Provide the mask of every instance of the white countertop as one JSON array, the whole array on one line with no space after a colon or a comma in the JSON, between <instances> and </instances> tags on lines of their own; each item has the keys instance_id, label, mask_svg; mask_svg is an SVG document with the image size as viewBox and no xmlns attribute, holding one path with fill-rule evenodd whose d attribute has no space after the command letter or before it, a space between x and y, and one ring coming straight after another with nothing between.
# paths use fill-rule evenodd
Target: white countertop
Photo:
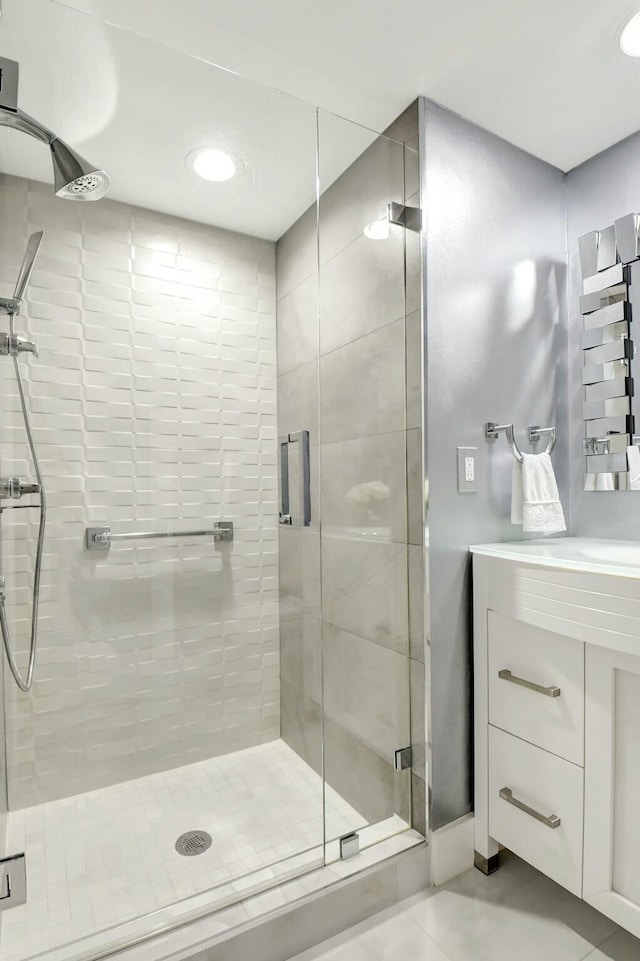
<instances>
[{"instance_id":1,"label":"white countertop","mask_svg":"<svg viewBox=\"0 0 640 961\"><path fill-rule=\"evenodd\" d=\"M640 578L640 543L633 541L616 541L607 539L563 537L479 545L472 545L469 549L472 553L537 565L572 570L581 570L601 574L634 578Z\"/></svg>"}]
</instances>

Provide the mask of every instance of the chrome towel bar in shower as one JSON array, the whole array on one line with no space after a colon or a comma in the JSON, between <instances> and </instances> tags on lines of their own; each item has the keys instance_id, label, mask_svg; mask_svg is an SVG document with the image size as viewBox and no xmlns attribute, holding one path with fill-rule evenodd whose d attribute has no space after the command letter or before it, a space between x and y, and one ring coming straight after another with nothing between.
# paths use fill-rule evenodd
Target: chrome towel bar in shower
<instances>
[{"instance_id":1,"label":"chrome towel bar in shower","mask_svg":"<svg viewBox=\"0 0 640 961\"><path fill-rule=\"evenodd\" d=\"M113 534L108 526L86 528L85 542L87 550L98 550L107 551L113 541L144 539L175 538L203 536L211 537L216 541L229 542L233 541L233 522L215 522L212 529L166 532L155 532L145 531Z\"/></svg>"},{"instance_id":2,"label":"chrome towel bar in shower","mask_svg":"<svg viewBox=\"0 0 640 961\"><path fill-rule=\"evenodd\" d=\"M500 425L488 421L485 425L485 440L492 440L497 438L500 432L505 432L507 441L516 460L522 463L523 455L515 440L513 424ZM542 434L547 434L549 438L544 452L549 454L553 451L556 441L556 428L552 427L542 428L536 425L528 427L528 438L531 443L537 440Z\"/></svg>"}]
</instances>

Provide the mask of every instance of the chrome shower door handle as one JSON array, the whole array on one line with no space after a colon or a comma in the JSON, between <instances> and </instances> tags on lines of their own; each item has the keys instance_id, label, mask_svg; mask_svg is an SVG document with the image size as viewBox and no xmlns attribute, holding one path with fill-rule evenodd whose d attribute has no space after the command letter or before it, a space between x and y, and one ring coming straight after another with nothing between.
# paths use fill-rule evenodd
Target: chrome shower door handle
<instances>
[{"instance_id":1,"label":"chrome shower door handle","mask_svg":"<svg viewBox=\"0 0 640 961\"><path fill-rule=\"evenodd\" d=\"M305 527L311 524L309 431L304 429L284 435L279 438L280 464L280 480L281 500L279 516L279 523L284 526ZM291 475L292 471L298 475L298 483L292 484Z\"/></svg>"},{"instance_id":2,"label":"chrome shower door handle","mask_svg":"<svg viewBox=\"0 0 640 961\"><path fill-rule=\"evenodd\" d=\"M26 884L26 860L24 852L0 859L0 912L12 908L25 904L27 899Z\"/></svg>"}]
</instances>

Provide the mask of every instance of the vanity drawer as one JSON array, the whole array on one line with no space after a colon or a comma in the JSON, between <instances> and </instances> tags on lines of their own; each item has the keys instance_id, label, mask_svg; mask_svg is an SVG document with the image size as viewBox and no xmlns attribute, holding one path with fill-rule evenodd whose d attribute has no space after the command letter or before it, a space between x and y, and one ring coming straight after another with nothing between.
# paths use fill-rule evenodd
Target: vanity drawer
<instances>
[{"instance_id":1,"label":"vanity drawer","mask_svg":"<svg viewBox=\"0 0 640 961\"><path fill-rule=\"evenodd\" d=\"M500 730L489 726L489 836L578 896L582 895L583 802L584 789L583 769ZM499 795L506 790L512 793L508 800ZM554 828L552 818L560 819ZM524 810L517 804L526 806L529 810Z\"/></svg>"},{"instance_id":2,"label":"vanity drawer","mask_svg":"<svg viewBox=\"0 0 640 961\"><path fill-rule=\"evenodd\" d=\"M568 638L488 610L488 686L489 722L498 727L578 765L584 765L584 643Z\"/></svg>"}]
</instances>

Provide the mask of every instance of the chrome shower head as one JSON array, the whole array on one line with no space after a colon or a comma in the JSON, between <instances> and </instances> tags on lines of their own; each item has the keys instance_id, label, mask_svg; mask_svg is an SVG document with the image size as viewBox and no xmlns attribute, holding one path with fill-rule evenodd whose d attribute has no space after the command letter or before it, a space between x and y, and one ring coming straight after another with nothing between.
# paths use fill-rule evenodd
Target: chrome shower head
<instances>
[{"instance_id":1,"label":"chrome shower head","mask_svg":"<svg viewBox=\"0 0 640 961\"><path fill-rule=\"evenodd\" d=\"M0 126L7 126L27 134L47 144L51 151L54 172L56 196L66 199L84 201L93 201L101 199L110 190L111 180L107 173L91 164L77 153L49 129L17 107L18 77L18 63L0 57Z\"/></svg>"},{"instance_id":2,"label":"chrome shower head","mask_svg":"<svg viewBox=\"0 0 640 961\"><path fill-rule=\"evenodd\" d=\"M54 170L56 196L66 199L82 201L93 201L101 199L109 191L111 184L110 176L103 170L97 169L56 136L49 144Z\"/></svg>"}]
</instances>

